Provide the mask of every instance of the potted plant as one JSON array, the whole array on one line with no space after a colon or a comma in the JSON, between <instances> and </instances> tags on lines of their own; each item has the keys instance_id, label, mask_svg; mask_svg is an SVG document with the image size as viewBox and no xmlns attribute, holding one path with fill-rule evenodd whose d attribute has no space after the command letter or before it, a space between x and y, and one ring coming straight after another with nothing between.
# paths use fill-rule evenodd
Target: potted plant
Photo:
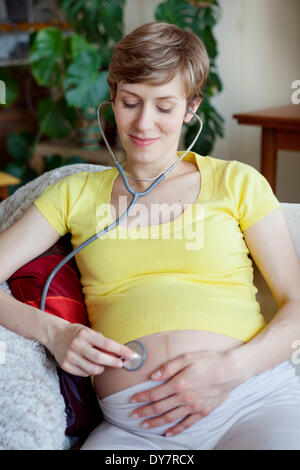
<instances>
[{"instance_id":1,"label":"potted plant","mask_svg":"<svg viewBox=\"0 0 300 470\"><path fill-rule=\"evenodd\" d=\"M109 2L102 0L61 0L59 4L70 26L70 31L63 31L57 27L48 27L31 34L30 45L29 66L31 73L38 85L48 90L48 96L40 101L37 107L38 131L35 135L26 131L9 134L5 145L12 159L3 169L21 179L21 185L38 175L31 167L30 162L37 146L41 139L61 142L67 140L70 147L77 148L87 147L91 150L99 150L102 144L97 122L96 111L99 103L110 98L109 89L106 79L108 71L108 65L115 45L123 36L123 9L125 0L113 0ZM107 138L112 146L116 141L116 127L112 110L108 107L101 110L102 122ZM69 163L84 162L82 158L74 156L67 160L55 154L47 156L43 170L44 171ZM2 69L2 76L7 86L8 106L13 103L17 96L16 84L10 73ZM19 186L9 188L12 193Z\"/></svg>"},{"instance_id":2,"label":"potted plant","mask_svg":"<svg viewBox=\"0 0 300 470\"><path fill-rule=\"evenodd\" d=\"M81 146L92 141L86 138L88 132L94 134L93 144L95 149L99 148L100 135L97 127L96 110L100 102L110 98L108 85L106 80L109 62L115 45L121 38L123 34L123 9L125 0L113 0L109 2L102 0L61 0L59 4L67 20L73 29L71 34L63 35L59 28L52 27L44 29L38 32L33 39L30 51L30 67L33 75L38 84L49 88L50 96L39 104L38 115L42 133L53 139L61 139L72 135ZM109 131L116 126L112 110L108 108L102 111L105 126ZM108 138L111 144L115 143L116 134L108 131ZM80 129L77 133L78 123Z\"/></svg>"},{"instance_id":3,"label":"potted plant","mask_svg":"<svg viewBox=\"0 0 300 470\"><path fill-rule=\"evenodd\" d=\"M123 37L123 9L126 0L60 0L59 4L65 17L72 29L65 34L57 27L44 28L31 36L30 59L30 69L34 78L39 85L48 89L50 95L38 103L37 114L39 125L39 131L33 138L27 134L11 135L7 142L8 148L19 166L26 163L26 178L33 177L29 163L35 147L42 137L54 140L68 139L74 147L87 146L91 149L99 149L102 144L97 122L96 110L101 102L110 98L108 85L106 79L110 60L115 44ZM204 98L198 110L204 124L202 132L193 149L201 155L210 154L217 136L224 137L224 120L211 103L211 98L222 89L222 83L216 68L217 44L212 31L220 16L221 11L218 0L203 1L193 0L165 0L155 8L155 20L176 24L183 29L189 29L199 36L206 46L210 60L210 72L204 92ZM116 126L111 106L101 109L101 119L108 141L112 147L116 141ZM184 124L187 128L184 138L186 148L190 145L198 129L197 123ZM46 169L66 163L59 155L50 155L46 161ZM12 172L12 167L4 169L20 178L20 173ZM20 149L27 145L28 151L24 154Z\"/></svg>"},{"instance_id":4,"label":"potted plant","mask_svg":"<svg viewBox=\"0 0 300 470\"><path fill-rule=\"evenodd\" d=\"M208 155L212 150L217 136L224 137L224 120L211 103L211 98L217 93L222 91L222 83L217 71L216 60L218 54L217 43L212 31L218 20L220 18L221 10L218 0L203 1L195 0L167 0L157 6L155 12L155 19L178 25L180 28L189 30L196 34L203 42L206 47L210 61L210 72L204 92L204 98L197 112L203 120L203 129L198 139L193 148L193 150L201 155ZM188 147L193 140L198 130L199 125L192 120L192 122L183 124L188 128L185 137L185 146Z\"/></svg>"}]
</instances>

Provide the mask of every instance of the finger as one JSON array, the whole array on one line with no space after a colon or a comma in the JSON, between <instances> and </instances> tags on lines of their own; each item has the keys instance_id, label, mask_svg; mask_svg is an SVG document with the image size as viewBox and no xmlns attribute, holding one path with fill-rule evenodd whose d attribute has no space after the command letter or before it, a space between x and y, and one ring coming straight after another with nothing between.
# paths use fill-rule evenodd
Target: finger
<instances>
[{"instance_id":1,"label":"finger","mask_svg":"<svg viewBox=\"0 0 300 470\"><path fill-rule=\"evenodd\" d=\"M87 377L91 374L77 366L74 366L73 364L69 364L65 366L62 369L70 374L83 377Z\"/></svg>"},{"instance_id":2,"label":"finger","mask_svg":"<svg viewBox=\"0 0 300 470\"><path fill-rule=\"evenodd\" d=\"M106 366L118 368L122 368L124 364L120 358L110 354L108 354L104 351L101 351L89 345L85 346L82 350L82 354L84 358L93 363L99 365L104 365Z\"/></svg>"},{"instance_id":3,"label":"finger","mask_svg":"<svg viewBox=\"0 0 300 470\"><path fill-rule=\"evenodd\" d=\"M155 402L162 399L170 396L174 394L175 393L171 383L172 381L165 383L149 390L144 391L132 396L130 400L132 402L130 403L143 402Z\"/></svg>"},{"instance_id":4,"label":"finger","mask_svg":"<svg viewBox=\"0 0 300 470\"><path fill-rule=\"evenodd\" d=\"M157 401L175 394L179 394L184 391L185 391L186 387L186 380L183 374L178 374L178 375L158 386L136 394L131 397L131 403L140 402L152 401L151 402Z\"/></svg>"},{"instance_id":5,"label":"finger","mask_svg":"<svg viewBox=\"0 0 300 470\"><path fill-rule=\"evenodd\" d=\"M151 379L158 380L164 380L173 376L183 369L184 368L193 363L192 355L190 353L186 353L186 354L181 355L172 360L165 363L157 370L152 373L151 375Z\"/></svg>"},{"instance_id":6,"label":"finger","mask_svg":"<svg viewBox=\"0 0 300 470\"><path fill-rule=\"evenodd\" d=\"M195 413L189 415L174 426L166 430L164 434L167 437L173 436L177 434L181 433L186 429L190 428L190 427L204 417L201 413Z\"/></svg>"},{"instance_id":7,"label":"finger","mask_svg":"<svg viewBox=\"0 0 300 470\"><path fill-rule=\"evenodd\" d=\"M160 415L160 414L165 413L177 407L181 404L178 395L174 395L164 400L157 401L142 407L135 409L132 413L132 417L137 418Z\"/></svg>"},{"instance_id":8,"label":"finger","mask_svg":"<svg viewBox=\"0 0 300 470\"><path fill-rule=\"evenodd\" d=\"M143 427L152 428L162 426L171 423L175 422L187 416L187 415L190 411L189 407L180 406L176 408L175 408L168 412L160 416L153 417L143 421L142 426Z\"/></svg>"},{"instance_id":9,"label":"finger","mask_svg":"<svg viewBox=\"0 0 300 470\"><path fill-rule=\"evenodd\" d=\"M100 333L90 329L90 340L91 344L95 347L115 354L120 357L128 360L132 359L135 353L128 347L113 340L109 338L105 337Z\"/></svg>"},{"instance_id":10,"label":"finger","mask_svg":"<svg viewBox=\"0 0 300 470\"><path fill-rule=\"evenodd\" d=\"M82 356L80 354L76 353L73 351L69 351L67 355L67 364L69 364L74 367L81 369L86 373L89 375L98 375L102 373L104 369L102 365L91 362L87 360Z\"/></svg>"},{"instance_id":11,"label":"finger","mask_svg":"<svg viewBox=\"0 0 300 470\"><path fill-rule=\"evenodd\" d=\"M208 405L203 405L201 411L198 411L188 415L185 419L178 423L173 427L168 429L165 433L165 435L170 435L174 435L180 433L184 430L189 428L198 421L209 415L215 409L225 400L221 400L219 399L212 402Z\"/></svg>"}]
</instances>

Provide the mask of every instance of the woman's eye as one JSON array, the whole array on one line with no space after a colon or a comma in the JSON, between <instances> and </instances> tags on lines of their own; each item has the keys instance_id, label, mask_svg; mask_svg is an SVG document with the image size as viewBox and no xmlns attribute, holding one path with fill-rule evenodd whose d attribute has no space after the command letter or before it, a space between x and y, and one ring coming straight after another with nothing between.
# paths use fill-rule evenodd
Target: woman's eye
<instances>
[{"instance_id":1,"label":"woman's eye","mask_svg":"<svg viewBox=\"0 0 300 470\"><path fill-rule=\"evenodd\" d=\"M124 101L124 106L127 108L133 108L139 105L137 104L139 103L130 104L132 103L125 103ZM170 113L171 111L171 109L165 109L158 107L156 108L161 112L166 113Z\"/></svg>"},{"instance_id":2,"label":"woman's eye","mask_svg":"<svg viewBox=\"0 0 300 470\"><path fill-rule=\"evenodd\" d=\"M160 111L164 113L170 113L172 109L168 109L158 108L159 110Z\"/></svg>"},{"instance_id":3,"label":"woman's eye","mask_svg":"<svg viewBox=\"0 0 300 470\"><path fill-rule=\"evenodd\" d=\"M124 103L124 106L128 108L133 108L139 104L137 103L132 104L128 103Z\"/></svg>"}]
</instances>

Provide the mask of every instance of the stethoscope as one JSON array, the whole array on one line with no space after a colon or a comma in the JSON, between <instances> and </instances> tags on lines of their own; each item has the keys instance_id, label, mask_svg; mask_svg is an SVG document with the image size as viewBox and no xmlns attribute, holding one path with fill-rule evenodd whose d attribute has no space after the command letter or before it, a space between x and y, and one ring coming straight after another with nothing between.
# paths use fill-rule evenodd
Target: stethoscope
<instances>
[{"instance_id":1,"label":"stethoscope","mask_svg":"<svg viewBox=\"0 0 300 470\"><path fill-rule=\"evenodd\" d=\"M129 212L139 197L149 194L175 167L186 155L194 145L202 130L203 124L199 116L188 107L188 113L192 114L198 119L200 126L198 133L188 148L179 159L166 170L155 178L149 179L151 180L156 179L149 187L149 188L141 192L134 190L130 185L127 178L126 173L121 163L116 158L107 140L101 124L99 109L105 104L111 104L113 100L109 100L100 104L97 110L97 118L101 134L109 152L123 180L125 186L129 193L133 196L131 201L125 212L114 222L88 239L67 255L54 269L49 276L45 284L42 294L40 308L43 312L45 309L46 297L50 285L54 277L63 266L80 251L88 245L99 238L105 233L111 230L127 217ZM147 354L144 346L141 342L134 340L125 344L136 353L133 359L124 362L123 368L129 371L135 371L142 367L146 359ZM58 363L48 349L45 347L47 356L59 367L60 367Z\"/></svg>"}]
</instances>

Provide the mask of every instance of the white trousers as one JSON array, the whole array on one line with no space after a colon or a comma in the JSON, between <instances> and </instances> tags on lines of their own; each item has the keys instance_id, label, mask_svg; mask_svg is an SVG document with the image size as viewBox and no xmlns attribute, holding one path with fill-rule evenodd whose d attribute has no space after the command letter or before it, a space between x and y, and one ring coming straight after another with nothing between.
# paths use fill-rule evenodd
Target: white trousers
<instances>
[{"instance_id":1,"label":"white trousers","mask_svg":"<svg viewBox=\"0 0 300 470\"><path fill-rule=\"evenodd\" d=\"M300 450L300 378L296 376L294 368L290 361L286 361L262 373L252 376L249 380L235 388L231 393L228 398L209 414L181 433L167 438L162 434L176 422L162 426L148 429L141 428L141 424L146 418L131 418L132 411L146 403L131 404L129 400L133 394L156 386L164 381L159 382L150 380L100 399L99 403L105 419L90 435L82 446L81 450L194 450Z\"/></svg>"}]
</instances>

